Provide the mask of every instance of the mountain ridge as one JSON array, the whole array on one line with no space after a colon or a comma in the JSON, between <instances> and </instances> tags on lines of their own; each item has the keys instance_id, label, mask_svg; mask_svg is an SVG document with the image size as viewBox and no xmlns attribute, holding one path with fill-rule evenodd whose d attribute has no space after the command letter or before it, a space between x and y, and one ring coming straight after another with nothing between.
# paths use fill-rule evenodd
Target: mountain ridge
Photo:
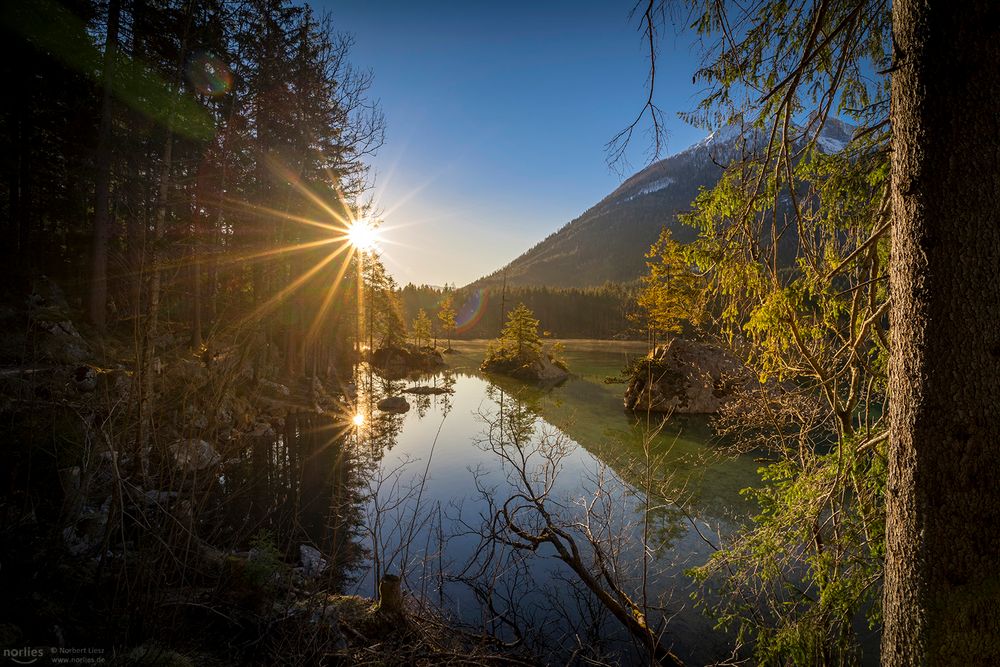
<instances>
[{"instance_id":1,"label":"mountain ridge","mask_svg":"<svg viewBox=\"0 0 1000 667\"><path fill-rule=\"evenodd\" d=\"M510 285L568 288L596 287L608 282L628 283L638 279L645 271L644 256L665 225L681 243L692 242L697 231L678 222L677 215L687 211L701 189L714 186L723 173L723 165L765 139L759 130L744 131L740 126L730 125L720 129L685 149L647 166L624 180L617 188L577 217L520 255L502 268L471 283L468 287L484 287L500 284L504 279ZM816 140L821 151L829 153L841 151L850 140L855 127L843 121L829 117Z\"/></svg>"}]
</instances>

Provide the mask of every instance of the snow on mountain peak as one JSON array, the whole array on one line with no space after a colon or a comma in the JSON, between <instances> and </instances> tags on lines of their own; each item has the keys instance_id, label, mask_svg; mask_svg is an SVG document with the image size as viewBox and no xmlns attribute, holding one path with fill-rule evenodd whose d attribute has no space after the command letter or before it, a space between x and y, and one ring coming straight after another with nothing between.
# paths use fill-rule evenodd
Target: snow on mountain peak
<instances>
[{"instance_id":1,"label":"snow on mountain peak","mask_svg":"<svg viewBox=\"0 0 1000 667\"><path fill-rule=\"evenodd\" d=\"M729 146L742 139L748 148L764 144L766 140L765 132L740 124L734 123L722 127L712 132L704 139L682 152L692 152L708 148L715 149ZM831 116L827 118L816 139L817 144L822 152L830 154L842 151L851 140L857 128L851 124ZM792 131L796 142L811 140L815 130L812 119L806 126L795 125Z\"/></svg>"}]
</instances>

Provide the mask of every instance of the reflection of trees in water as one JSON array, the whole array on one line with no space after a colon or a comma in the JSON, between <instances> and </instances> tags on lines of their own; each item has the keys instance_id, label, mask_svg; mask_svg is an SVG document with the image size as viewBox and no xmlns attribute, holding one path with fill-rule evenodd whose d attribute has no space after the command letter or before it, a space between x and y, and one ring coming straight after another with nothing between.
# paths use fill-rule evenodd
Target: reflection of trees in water
<instances>
[{"instance_id":1,"label":"reflection of trees in water","mask_svg":"<svg viewBox=\"0 0 1000 667\"><path fill-rule=\"evenodd\" d=\"M652 553L667 546L680 531L680 515L666 510L672 505L670 481L646 445L640 472L641 486L628 482L598 458L591 469L584 458L581 479L560 479L568 465L580 465L578 447L561 431L540 420L532 404L493 386L486 393L496 406L479 412L484 427L477 444L500 462L500 479L478 470L475 484L481 496L478 525L465 523L469 530L477 530L481 543L456 578L469 585L491 619L485 631L530 643L549 658L559 659L561 649L553 651L553 629L559 634L598 639L621 628L646 656L661 664L676 664L665 634L670 591L653 592L653 583L662 570ZM578 648L578 657L602 660L628 648L598 642ZM546 583L535 556L558 560L566 567L550 572ZM562 586L551 587L553 577L562 580Z\"/></svg>"},{"instance_id":2,"label":"reflection of trees in water","mask_svg":"<svg viewBox=\"0 0 1000 667\"><path fill-rule=\"evenodd\" d=\"M336 567L335 577L342 584L347 572L359 562L363 554L357 540L362 498L359 470L362 463L352 442L354 435L348 421L312 412L300 412L287 415L279 433L272 430L260 435L250 436L241 456L227 467L225 489L232 524L238 534L253 535L265 530L275 537L278 544L287 545L290 557L297 558L297 546L304 543L316 546Z\"/></svg>"},{"instance_id":3,"label":"reflection of trees in water","mask_svg":"<svg viewBox=\"0 0 1000 667\"><path fill-rule=\"evenodd\" d=\"M437 389L443 389L445 393L437 394L409 394L419 417L423 419L432 408L436 408L440 410L442 418L446 418L452 408L452 395L456 381L454 373L447 371L428 375L422 375L410 377L413 381L423 386L427 386Z\"/></svg>"},{"instance_id":4,"label":"reflection of trees in water","mask_svg":"<svg viewBox=\"0 0 1000 667\"><path fill-rule=\"evenodd\" d=\"M453 407L452 394L456 381L454 374L448 371L436 373L415 373L407 375L403 380L381 377L369 378L370 393L362 398L370 417L359 432L366 445L361 448L371 453L371 465L365 474L366 506L363 529L372 569L371 579L374 585L386 572L399 574L410 591L418 594L419 600L427 600L432 585L442 596L444 549L444 513L439 503L421 503L437 437L424 461L403 457L399 462L387 465L383 459L385 453L392 448L404 422L403 415L381 413L374 406L385 397L405 394L418 418L423 419L434 409L439 412L442 425ZM404 391L409 385L426 386L443 389L441 394L408 393Z\"/></svg>"},{"instance_id":5,"label":"reflection of trees in water","mask_svg":"<svg viewBox=\"0 0 1000 667\"><path fill-rule=\"evenodd\" d=\"M685 514L678 506L679 500L691 498L685 479L679 479L672 464L666 463L671 453L669 444L663 447L662 428L668 424L665 419L644 428L634 425L627 438L619 439L610 435L599 447L585 447L586 451L597 460L600 466L606 466L627 493L634 498L644 498L644 489L649 489L652 495L669 501L636 505L635 513L643 512L642 520L648 524L650 546L658 555L668 552L685 530ZM489 385L485 394L495 403L494 417L483 419L486 439L522 445L530 440L540 422L544 423L542 413L542 401L547 395L545 391L529 386L520 390L506 391L498 385ZM556 424L548 430L557 429L563 437L573 438L572 422Z\"/></svg>"}]
</instances>

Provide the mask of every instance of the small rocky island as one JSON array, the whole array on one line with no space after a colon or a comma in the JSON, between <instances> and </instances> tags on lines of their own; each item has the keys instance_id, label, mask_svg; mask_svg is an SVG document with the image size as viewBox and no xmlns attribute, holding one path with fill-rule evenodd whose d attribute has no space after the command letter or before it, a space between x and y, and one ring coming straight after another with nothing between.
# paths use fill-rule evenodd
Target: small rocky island
<instances>
[{"instance_id":1,"label":"small rocky island","mask_svg":"<svg viewBox=\"0 0 1000 667\"><path fill-rule=\"evenodd\" d=\"M402 377L415 372L434 372L446 366L440 351L431 346L421 346L406 344L384 346L374 350L370 357L371 364L385 375L395 377Z\"/></svg>"},{"instance_id":2,"label":"small rocky island","mask_svg":"<svg viewBox=\"0 0 1000 667\"><path fill-rule=\"evenodd\" d=\"M480 367L482 371L506 375L523 381L554 384L565 380L569 374L565 361L559 358L557 343L544 350L538 331L538 321L524 304L520 304L508 316L507 322L499 339L490 344L485 359Z\"/></svg>"},{"instance_id":3,"label":"small rocky island","mask_svg":"<svg viewBox=\"0 0 1000 667\"><path fill-rule=\"evenodd\" d=\"M648 355L637 362L627 373L629 377L624 399L625 408L630 411L687 414L715 414L740 391L757 382L752 374L731 355L721 348L706 342L675 338L666 343L659 345Z\"/></svg>"}]
</instances>

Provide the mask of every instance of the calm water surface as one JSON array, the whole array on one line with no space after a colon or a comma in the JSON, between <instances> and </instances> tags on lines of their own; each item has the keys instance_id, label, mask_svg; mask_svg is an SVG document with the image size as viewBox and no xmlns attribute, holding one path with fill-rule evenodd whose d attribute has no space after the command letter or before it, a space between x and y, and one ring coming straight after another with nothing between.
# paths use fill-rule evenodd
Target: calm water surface
<instances>
[{"instance_id":1,"label":"calm water surface","mask_svg":"<svg viewBox=\"0 0 1000 667\"><path fill-rule=\"evenodd\" d=\"M704 562L712 550L690 524L694 520L705 537L713 541L747 519L753 509L738 491L759 482L751 458L722 459L708 420L700 417L675 418L652 438L647 435L656 425L622 411L622 384L605 384L604 377L617 375L629 360L645 353L642 343L567 340L565 356L573 375L558 387L540 388L477 371L487 343L456 341L456 353L445 356L451 368L430 377L391 382L372 376L363 384L362 401L366 422L353 435L355 448L368 454L369 491L361 540L369 552L354 588L360 594L371 595L382 572L402 573L409 593L441 605L463 620L510 633L499 616L536 630L545 627L553 642L571 652L575 635L588 631L613 641L622 635L613 619L591 619L579 609L572 572L544 546L534 553L505 553L483 549L483 523L518 485L514 469L497 454L513 429L496 429L501 413L527 427L525 451L536 454L529 467L541 461L535 449L541 443L560 443L562 450L550 496L553 509L567 523L583 519L582 499L594 500L599 478L612 513L610 538L618 541L621 572L641 565L645 469L644 440L658 463L652 473L685 508L665 504L650 512L648 599L662 599L671 618L666 631L678 654L690 664L701 664L727 656L730 644L690 602L691 583L683 570ZM417 384L449 387L450 394L435 396L406 395L413 409L403 415L383 415L370 405L379 398ZM493 612L485 612L482 585L478 597L469 580L494 582L488 593Z\"/></svg>"}]
</instances>

